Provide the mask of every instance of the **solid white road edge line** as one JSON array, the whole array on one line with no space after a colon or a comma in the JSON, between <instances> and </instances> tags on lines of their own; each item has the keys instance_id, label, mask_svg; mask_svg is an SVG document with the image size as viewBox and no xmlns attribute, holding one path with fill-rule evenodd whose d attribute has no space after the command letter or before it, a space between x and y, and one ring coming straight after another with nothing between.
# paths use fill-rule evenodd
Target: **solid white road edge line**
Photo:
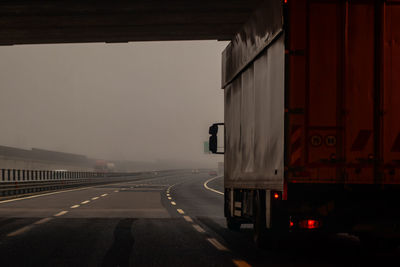
<instances>
[{"instance_id":1,"label":"solid white road edge line","mask_svg":"<svg viewBox=\"0 0 400 267\"><path fill-rule=\"evenodd\" d=\"M207 189L211 191L219 194L224 195L224 193L209 187L207 184L211 181L216 179L219 178L224 177L222 176L216 176L218 177L214 177L204 182L204 187Z\"/></svg>"}]
</instances>

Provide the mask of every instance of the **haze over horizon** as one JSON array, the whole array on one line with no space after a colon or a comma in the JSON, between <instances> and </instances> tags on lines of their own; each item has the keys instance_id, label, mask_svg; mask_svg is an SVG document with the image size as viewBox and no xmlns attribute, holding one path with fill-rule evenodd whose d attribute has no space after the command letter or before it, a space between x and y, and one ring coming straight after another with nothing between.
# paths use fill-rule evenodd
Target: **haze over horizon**
<instances>
[{"instance_id":1,"label":"haze over horizon","mask_svg":"<svg viewBox=\"0 0 400 267\"><path fill-rule=\"evenodd\" d=\"M220 88L220 67L221 52L228 43L212 41L186 41L184 42L157 42L114 44L70 44L13 46L0 48L0 84L1 88L0 107L0 122L3 129L0 139L0 145L24 148L37 148L81 154L93 157L120 160L145 161L183 161L213 166L215 162L223 160L220 156L204 155L202 142L208 140L208 127L211 123L223 121L223 92Z\"/></svg>"}]
</instances>

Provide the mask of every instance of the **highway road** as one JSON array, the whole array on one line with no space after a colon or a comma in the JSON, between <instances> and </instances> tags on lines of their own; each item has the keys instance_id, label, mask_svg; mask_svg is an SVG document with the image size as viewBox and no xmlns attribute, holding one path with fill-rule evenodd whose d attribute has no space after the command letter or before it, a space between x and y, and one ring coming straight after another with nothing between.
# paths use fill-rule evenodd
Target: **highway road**
<instances>
[{"instance_id":1,"label":"highway road","mask_svg":"<svg viewBox=\"0 0 400 267\"><path fill-rule=\"evenodd\" d=\"M334 236L309 238L291 237L281 240L282 244L274 249L257 249L252 242L252 226L246 226L239 232L234 232L227 229L223 215L223 185L222 178L210 179L209 175L202 173L180 172L171 174L159 174L151 178L145 177L122 183L97 186L39 195L33 197L0 202L0 266L243 266L359 266L372 265L398 266L399 250L388 252L372 252L361 247L357 238L343 234Z\"/></svg>"}]
</instances>

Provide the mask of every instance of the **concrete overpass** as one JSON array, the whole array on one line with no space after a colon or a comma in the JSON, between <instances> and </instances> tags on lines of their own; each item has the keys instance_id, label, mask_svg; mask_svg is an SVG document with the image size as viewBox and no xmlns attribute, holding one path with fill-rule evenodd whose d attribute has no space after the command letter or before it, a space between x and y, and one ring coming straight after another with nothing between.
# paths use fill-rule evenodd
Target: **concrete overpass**
<instances>
[{"instance_id":1,"label":"concrete overpass","mask_svg":"<svg viewBox=\"0 0 400 267\"><path fill-rule=\"evenodd\" d=\"M24 0L20 1L0 1L0 45L56 43L107 42L150 41L173 40L230 40L263 1L257 0L205 0L201 1L185 0L145 0L123 1L67 1L63 0L51 1L35 1Z\"/></svg>"}]
</instances>

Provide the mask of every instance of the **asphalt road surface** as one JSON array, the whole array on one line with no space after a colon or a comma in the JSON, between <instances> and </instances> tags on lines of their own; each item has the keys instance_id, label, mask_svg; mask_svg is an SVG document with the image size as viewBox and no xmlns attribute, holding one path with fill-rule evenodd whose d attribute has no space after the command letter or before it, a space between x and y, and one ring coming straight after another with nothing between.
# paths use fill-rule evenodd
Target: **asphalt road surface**
<instances>
[{"instance_id":1,"label":"asphalt road surface","mask_svg":"<svg viewBox=\"0 0 400 267\"><path fill-rule=\"evenodd\" d=\"M282 246L272 249L258 249L252 244L252 226L246 226L239 232L230 231L226 227L223 215L223 185L222 178L210 179L209 175L202 173L181 172L173 174L161 174L129 182L98 186L40 195L23 199L0 202L0 266L250 266L367 266L399 266L400 251L379 252L363 249L357 238L345 234L325 237L309 238L294 237L281 240Z\"/></svg>"}]
</instances>

